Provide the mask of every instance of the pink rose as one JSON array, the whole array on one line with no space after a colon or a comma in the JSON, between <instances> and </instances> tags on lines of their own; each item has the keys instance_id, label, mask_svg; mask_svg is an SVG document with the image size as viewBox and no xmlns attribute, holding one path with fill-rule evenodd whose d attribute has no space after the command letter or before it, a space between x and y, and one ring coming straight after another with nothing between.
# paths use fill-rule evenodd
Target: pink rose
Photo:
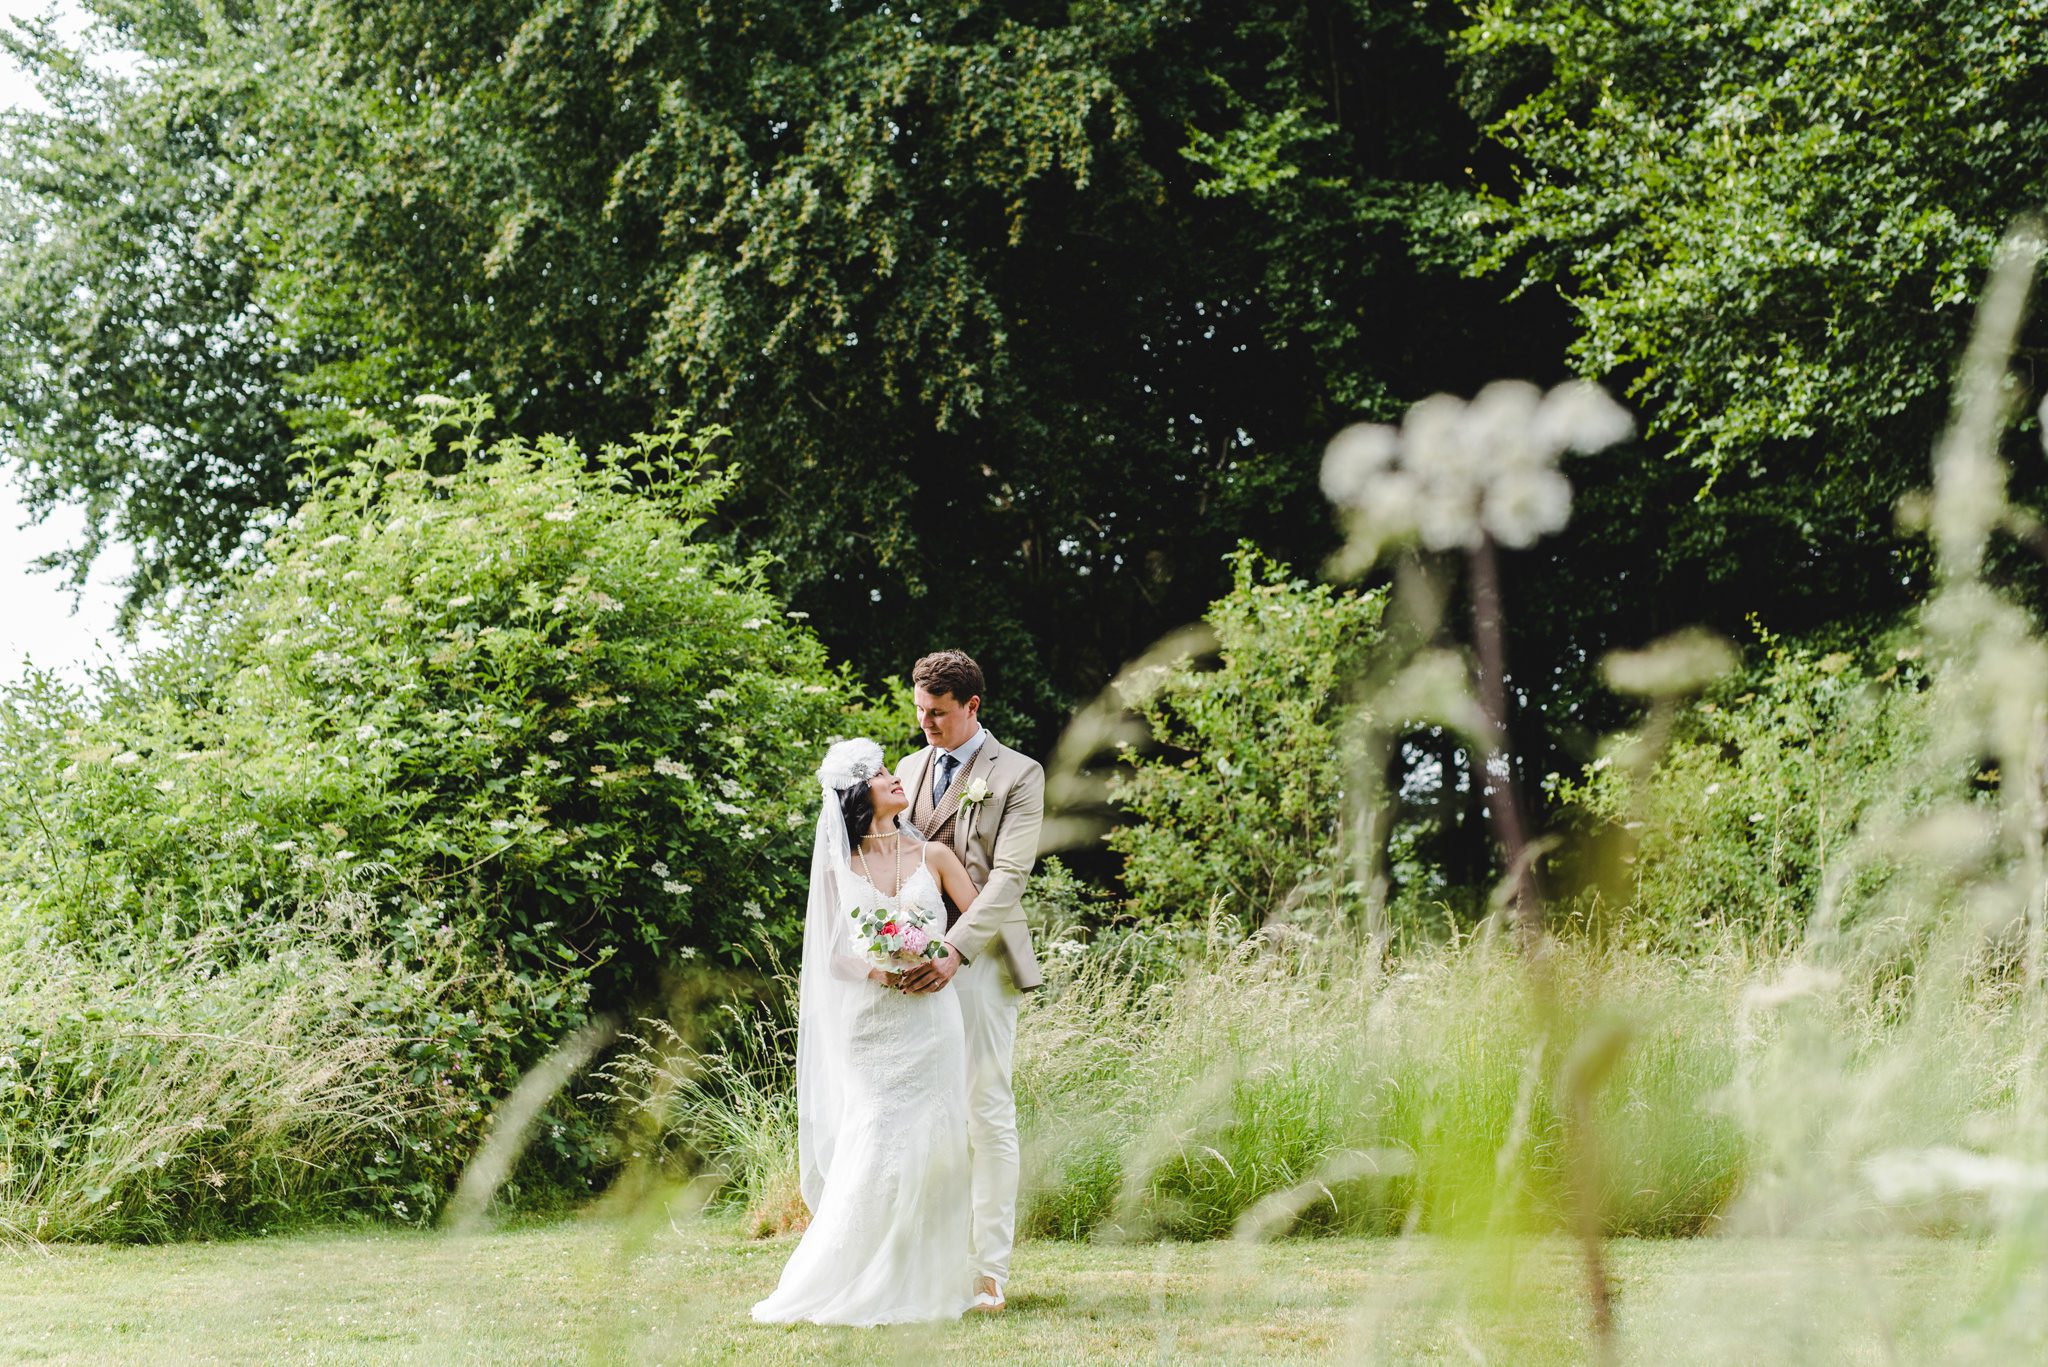
<instances>
[{"instance_id":1,"label":"pink rose","mask_svg":"<svg viewBox=\"0 0 2048 1367\"><path fill-rule=\"evenodd\" d=\"M912 927L904 933L902 944L903 949L913 954L922 953L929 944L929 937L925 931L916 927Z\"/></svg>"}]
</instances>

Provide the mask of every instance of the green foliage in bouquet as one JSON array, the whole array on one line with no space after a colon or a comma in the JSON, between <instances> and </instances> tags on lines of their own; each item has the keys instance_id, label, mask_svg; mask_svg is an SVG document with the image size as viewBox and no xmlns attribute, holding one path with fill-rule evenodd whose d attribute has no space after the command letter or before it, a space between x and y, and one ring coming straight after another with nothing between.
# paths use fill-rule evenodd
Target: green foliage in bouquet
<instances>
[{"instance_id":1,"label":"green foliage in bouquet","mask_svg":"<svg viewBox=\"0 0 2048 1367\"><path fill-rule=\"evenodd\" d=\"M1146 756L1125 752L1129 763L1112 784L1113 799L1135 819L1109 834L1109 845L1125 857L1124 878L1132 910L1144 918L1201 918L1218 898L1240 919L1279 914L1301 904L1350 907L1361 893L1345 879L1341 823L1348 766L1358 758L1344 691L1379 641L1385 591L1350 593L1295 577L1286 568L1246 546L1232 556L1233 589L1211 606L1205 618L1219 645L1219 666L1211 670L1183 661L1133 699L1163 750Z\"/></svg>"}]
</instances>

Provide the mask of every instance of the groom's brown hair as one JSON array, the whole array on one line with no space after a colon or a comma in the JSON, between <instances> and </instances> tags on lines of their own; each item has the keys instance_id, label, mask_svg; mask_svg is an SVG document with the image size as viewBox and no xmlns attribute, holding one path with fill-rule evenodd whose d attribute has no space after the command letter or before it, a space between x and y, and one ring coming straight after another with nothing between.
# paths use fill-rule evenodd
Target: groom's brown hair
<instances>
[{"instance_id":1,"label":"groom's brown hair","mask_svg":"<svg viewBox=\"0 0 2048 1367\"><path fill-rule=\"evenodd\" d=\"M912 668L911 682L934 696L949 694L963 706L969 699L984 696L985 684L983 672L977 663L963 651L943 650L921 657Z\"/></svg>"}]
</instances>

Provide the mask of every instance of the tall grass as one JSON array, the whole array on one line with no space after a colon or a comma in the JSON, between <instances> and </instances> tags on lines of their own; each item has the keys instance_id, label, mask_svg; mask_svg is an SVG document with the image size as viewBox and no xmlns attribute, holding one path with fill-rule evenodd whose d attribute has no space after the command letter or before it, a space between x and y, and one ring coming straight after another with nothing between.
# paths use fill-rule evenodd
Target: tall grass
<instances>
[{"instance_id":1,"label":"tall grass","mask_svg":"<svg viewBox=\"0 0 2048 1367\"><path fill-rule=\"evenodd\" d=\"M1392 966L1349 938L1322 944L1286 931L1237 940L1218 923L1203 954L1164 978L1124 953L1054 952L1055 977L1021 1017L1014 1072L1027 1167L1022 1225L1026 1233L1063 1237L1218 1237L1238 1231L1360 1232L1525 1230L1562 1226L1560 1128L1545 1080L1562 1062L1536 1024L1512 954L1499 944L1471 943L1419 953ZM1615 1233L1685 1235L1709 1227L1740 1182L1747 1148L1738 1126L1718 1107L1736 1068L1741 977L1735 967L1586 950L1563 955L1561 996L1572 1010L1599 976L1606 1010L1627 1010L1635 1041L1599 1105L1609 1152L1601 1208ZM604 1071L607 1095L660 1110L663 1138L644 1155L679 1167L715 1170L757 1233L801 1221L787 1031L776 1014L734 1010L719 1046L698 1051L658 1024Z\"/></svg>"},{"instance_id":2,"label":"tall grass","mask_svg":"<svg viewBox=\"0 0 2048 1367\"><path fill-rule=\"evenodd\" d=\"M404 1220L418 1218L462 1156L421 1151L419 1117L463 1104L415 1063L413 1047L451 983L433 960L408 965L377 943L366 927L369 909L343 894L261 927L213 926L173 946L106 939L93 946L30 933L0 949L0 1091L0 1240L164 1239L193 1233L271 1227L374 1210Z\"/></svg>"}]
</instances>

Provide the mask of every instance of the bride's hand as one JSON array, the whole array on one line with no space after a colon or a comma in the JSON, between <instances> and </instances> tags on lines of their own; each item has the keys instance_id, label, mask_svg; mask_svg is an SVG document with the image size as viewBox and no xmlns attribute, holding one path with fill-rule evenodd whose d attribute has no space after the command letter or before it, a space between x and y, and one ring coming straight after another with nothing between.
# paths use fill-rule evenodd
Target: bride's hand
<instances>
[{"instance_id":1,"label":"bride's hand","mask_svg":"<svg viewBox=\"0 0 2048 1367\"><path fill-rule=\"evenodd\" d=\"M889 990L896 990L900 985L901 974L876 968L870 968L868 972L869 980Z\"/></svg>"}]
</instances>

